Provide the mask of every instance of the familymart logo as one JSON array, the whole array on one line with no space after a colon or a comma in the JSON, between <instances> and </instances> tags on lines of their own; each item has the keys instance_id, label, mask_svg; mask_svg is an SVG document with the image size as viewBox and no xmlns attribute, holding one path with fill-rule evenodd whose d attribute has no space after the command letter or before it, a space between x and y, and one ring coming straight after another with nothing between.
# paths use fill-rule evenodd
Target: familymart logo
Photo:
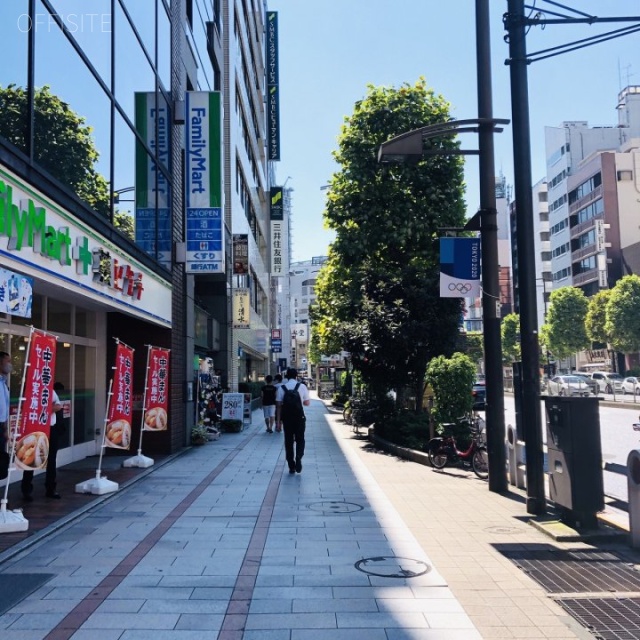
<instances>
[{"instance_id":1,"label":"familymart logo","mask_svg":"<svg viewBox=\"0 0 640 640\"><path fill-rule=\"evenodd\" d=\"M126 296L141 300L143 288L143 274L130 266L122 263L102 247L89 247L89 237L78 235L72 238L68 227L55 227L47 222L47 210L29 198L21 199L17 205L14 201L12 186L0 180L0 236L8 237L7 250L18 253L31 247L33 252L58 263L64 267L75 267L76 274L82 276L91 275L92 281L97 285L105 286Z\"/></svg>"}]
</instances>

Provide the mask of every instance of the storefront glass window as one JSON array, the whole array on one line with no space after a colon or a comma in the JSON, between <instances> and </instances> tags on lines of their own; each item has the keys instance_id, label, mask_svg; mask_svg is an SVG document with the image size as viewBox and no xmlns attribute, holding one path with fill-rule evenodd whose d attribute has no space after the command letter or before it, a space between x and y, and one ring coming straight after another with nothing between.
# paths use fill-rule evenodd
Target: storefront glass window
<instances>
[{"instance_id":1,"label":"storefront glass window","mask_svg":"<svg viewBox=\"0 0 640 640\"><path fill-rule=\"evenodd\" d=\"M114 190L118 195L114 203L114 220L120 230L131 238L135 240L135 208L136 202L135 179L136 155L135 136L128 124L117 111L115 117L115 141Z\"/></svg>"},{"instance_id":2,"label":"storefront glass window","mask_svg":"<svg viewBox=\"0 0 640 640\"><path fill-rule=\"evenodd\" d=\"M156 0L124 0L124 4L143 43L149 55L153 61L155 54L155 10Z\"/></svg>"},{"instance_id":3,"label":"storefront glass window","mask_svg":"<svg viewBox=\"0 0 640 640\"><path fill-rule=\"evenodd\" d=\"M26 336L21 336L11 335L9 341L8 348L3 350L8 351L11 355L11 360L13 368L9 383L11 400L12 412L16 411L21 392L22 379L25 365L29 338Z\"/></svg>"},{"instance_id":4,"label":"storefront glass window","mask_svg":"<svg viewBox=\"0 0 640 640\"><path fill-rule=\"evenodd\" d=\"M68 303L60 301L50 296L47 301L47 331L52 332L57 332L72 335L72 327L71 325L73 306Z\"/></svg>"},{"instance_id":5,"label":"storefront glass window","mask_svg":"<svg viewBox=\"0 0 640 640\"><path fill-rule=\"evenodd\" d=\"M31 23L28 14L28 0L13 0L9 2L4 2L2 8L2 20L0 20L0 40L3 44L3 50L11 55L3 55L3 59L0 65L0 135L24 152L28 153L27 135L26 102L27 73L28 69L28 36Z\"/></svg>"},{"instance_id":6,"label":"storefront glass window","mask_svg":"<svg viewBox=\"0 0 640 640\"><path fill-rule=\"evenodd\" d=\"M72 380L71 376L72 368L72 353L73 347L70 343L58 341L56 355L55 381L64 385L64 391L59 391L58 395L62 402L71 398ZM59 436L60 448L64 448L70 446L71 442L71 435L68 426L69 419L61 420L60 426L56 421Z\"/></svg>"},{"instance_id":7,"label":"storefront glass window","mask_svg":"<svg viewBox=\"0 0 640 640\"><path fill-rule=\"evenodd\" d=\"M76 308L76 316L75 335L88 338L96 338L96 312L78 308Z\"/></svg>"},{"instance_id":8,"label":"storefront glass window","mask_svg":"<svg viewBox=\"0 0 640 640\"><path fill-rule=\"evenodd\" d=\"M135 108L134 97L136 92L154 92L156 88L155 74L119 4L117 4L115 19L115 48L116 76L115 97L131 121L135 123Z\"/></svg>"},{"instance_id":9,"label":"storefront glass window","mask_svg":"<svg viewBox=\"0 0 640 640\"><path fill-rule=\"evenodd\" d=\"M158 13L158 56L157 69L162 83L167 91L170 89L170 84L171 71L170 67L171 59L171 44L170 39L171 35L170 24L170 20L162 2L159 0Z\"/></svg>"},{"instance_id":10,"label":"storefront glass window","mask_svg":"<svg viewBox=\"0 0 640 640\"><path fill-rule=\"evenodd\" d=\"M109 86L111 67L111 34L112 30L111 7L111 0L91 0L89 10L87 0L49 0L64 25L82 49L105 82ZM45 16L38 16L37 31L57 29L53 18L47 12Z\"/></svg>"},{"instance_id":11,"label":"storefront glass window","mask_svg":"<svg viewBox=\"0 0 640 640\"><path fill-rule=\"evenodd\" d=\"M37 31L35 71L35 133L34 148L35 160L51 174L75 192L78 197L103 216L110 217L110 156L111 134L110 121L111 103L84 62L79 58L66 37L56 25ZM47 13L42 3L38 2L37 11Z\"/></svg>"},{"instance_id":12,"label":"storefront glass window","mask_svg":"<svg viewBox=\"0 0 640 640\"><path fill-rule=\"evenodd\" d=\"M75 345L75 374L73 398L73 420L74 444L95 440L95 429L100 426L95 423L96 369L96 348L79 345Z\"/></svg>"},{"instance_id":13,"label":"storefront glass window","mask_svg":"<svg viewBox=\"0 0 640 640\"><path fill-rule=\"evenodd\" d=\"M32 300L32 310L31 317L27 318L14 315L9 316L11 320L11 325L26 326L30 326L32 325L37 328L41 328L44 326L43 319L43 296L34 293Z\"/></svg>"}]
</instances>

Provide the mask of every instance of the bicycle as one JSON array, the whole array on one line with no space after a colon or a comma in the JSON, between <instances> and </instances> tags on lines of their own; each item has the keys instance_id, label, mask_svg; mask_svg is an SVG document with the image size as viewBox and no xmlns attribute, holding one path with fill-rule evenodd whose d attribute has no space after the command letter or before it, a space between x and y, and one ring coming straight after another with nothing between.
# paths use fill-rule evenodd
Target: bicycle
<instances>
[{"instance_id":1,"label":"bicycle","mask_svg":"<svg viewBox=\"0 0 640 640\"><path fill-rule=\"evenodd\" d=\"M466 451L462 451L457 448L456 438L452 435L433 438L427 445L429 462L435 469L442 469L449 463L459 462L463 467L471 466L475 474L482 479L488 478L488 455L487 450L483 443L482 428L482 420L478 415L465 416L457 421L457 425L465 424L469 426L472 441ZM443 425L446 427L455 425Z\"/></svg>"}]
</instances>

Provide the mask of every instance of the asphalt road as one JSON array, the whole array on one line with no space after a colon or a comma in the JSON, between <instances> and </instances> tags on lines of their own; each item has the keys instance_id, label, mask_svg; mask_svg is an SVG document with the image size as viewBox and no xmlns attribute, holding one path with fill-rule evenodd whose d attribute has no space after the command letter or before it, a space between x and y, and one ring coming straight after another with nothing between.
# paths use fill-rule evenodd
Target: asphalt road
<instances>
[{"instance_id":1,"label":"asphalt road","mask_svg":"<svg viewBox=\"0 0 640 640\"><path fill-rule=\"evenodd\" d=\"M605 404L600 404L600 412L601 442L603 458L603 462L626 466L627 456L632 449L640 448L640 433L633 430L633 423L639 421L640 409L640 402L635 405L628 401L632 398L628 396L627 401L619 407ZM604 471L605 494L627 502L627 480L625 475ZM513 396L507 395L505 399L505 425L515 424L515 412ZM546 429L543 429L543 441L546 442ZM541 414L544 420L544 403L542 403ZM605 400L613 400L613 396L605 396ZM621 400L619 395L616 400Z\"/></svg>"}]
</instances>

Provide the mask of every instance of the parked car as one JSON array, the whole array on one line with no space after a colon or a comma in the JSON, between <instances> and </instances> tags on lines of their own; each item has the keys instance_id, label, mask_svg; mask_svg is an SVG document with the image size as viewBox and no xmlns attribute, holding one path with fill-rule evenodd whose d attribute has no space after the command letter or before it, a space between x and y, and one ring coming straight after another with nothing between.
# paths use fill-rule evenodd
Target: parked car
<instances>
[{"instance_id":1,"label":"parked car","mask_svg":"<svg viewBox=\"0 0 640 640\"><path fill-rule=\"evenodd\" d=\"M578 372L572 372L571 375L578 377L582 380L588 385L590 390L594 395L598 395L599 391L599 386L596 380L593 380L588 373Z\"/></svg>"},{"instance_id":2,"label":"parked car","mask_svg":"<svg viewBox=\"0 0 640 640\"><path fill-rule=\"evenodd\" d=\"M622 393L625 394L629 393L636 395L640 394L640 379L636 377L631 376L625 378L622 382Z\"/></svg>"},{"instance_id":3,"label":"parked car","mask_svg":"<svg viewBox=\"0 0 640 640\"><path fill-rule=\"evenodd\" d=\"M484 410L486 407L486 388L484 379L482 380L475 380L472 390L473 402L473 410Z\"/></svg>"},{"instance_id":4,"label":"parked car","mask_svg":"<svg viewBox=\"0 0 640 640\"><path fill-rule=\"evenodd\" d=\"M591 394L590 388L580 377L571 375L565 375L561 376L556 376L547 381L547 387L549 395L566 396L581 396L586 397Z\"/></svg>"},{"instance_id":5,"label":"parked car","mask_svg":"<svg viewBox=\"0 0 640 640\"><path fill-rule=\"evenodd\" d=\"M620 374L601 371L595 371L591 373L592 379L597 381L599 387L599 391L601 392L610 394L615 392L622 393L622 384L623 378Z\"/></svg>"}]
</instances>

